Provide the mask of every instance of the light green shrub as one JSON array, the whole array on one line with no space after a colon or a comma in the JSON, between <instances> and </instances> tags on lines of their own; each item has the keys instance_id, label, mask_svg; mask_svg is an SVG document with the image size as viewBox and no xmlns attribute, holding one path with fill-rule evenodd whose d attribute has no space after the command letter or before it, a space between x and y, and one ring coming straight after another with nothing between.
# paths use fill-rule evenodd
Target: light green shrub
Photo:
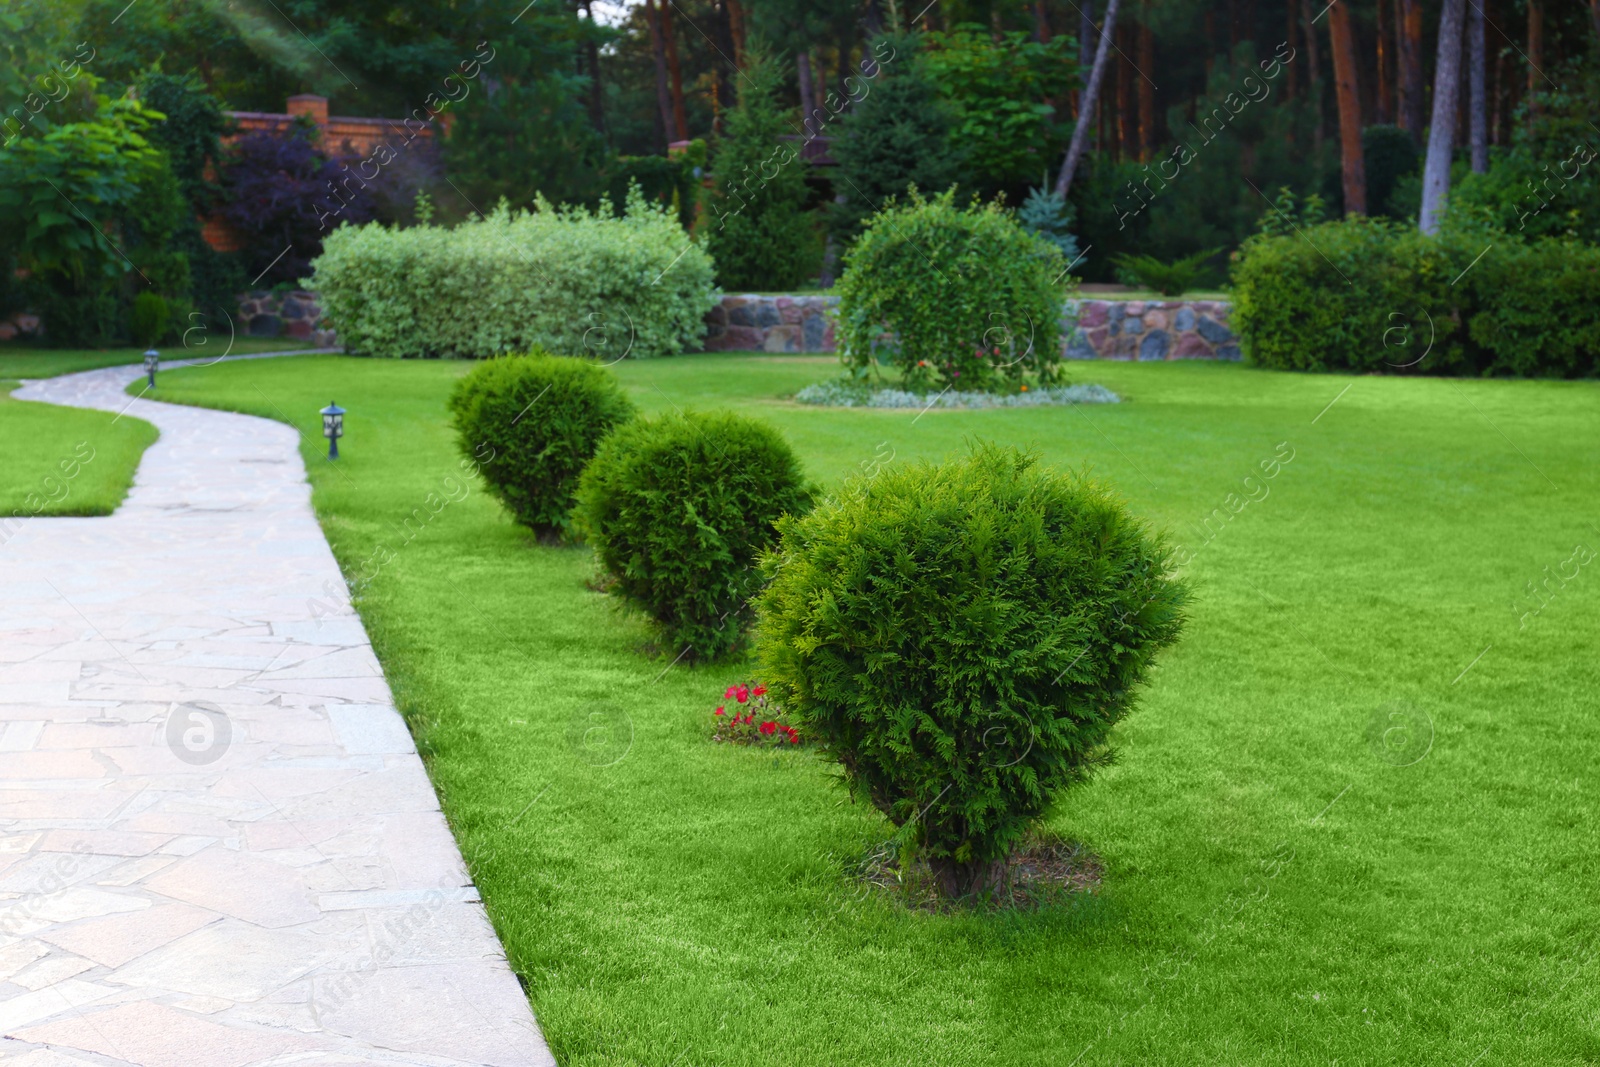
<instances>
[{"instance_id":1,"label":"light green shrub","mask_svg":"<svg viewBox=\"0 0 1600 1067\"><path fill-rule=\"evenodd\" d=\"M997 202L957 206L953 189L927 200L914 187L905 201L891 200L871 218L845 260L845 272L838 285L841 360L860 377L880 363L894 363L912 391L945 387L967 390L1015 389L1030 374L1046 385L1056 381L1060 359L1059 322L1063 301L1073 285L1058 246L1028 232Z\"/></svg>"},{"instance_id":2,"label":"light green shrub","mask_svg":"<svg viewBox=\"0 0 1600 1067\"><path fill-rule=\"evenodd\" d=\"M500 206L486 217L449 228L423 225L398 230L377 224L340 228L327 237L308 285L321 294L324 312L348 349L370 355L396 357L447 356L476 358L540 348L559 354L611 359L671 355L700 346L704 316L717 300L711 259L664 207L647 203L636 187L630 190L625 213L617 216L604 201L597 211L552 206L541 198L532 212Z\"/></svg>"}]
</instances>

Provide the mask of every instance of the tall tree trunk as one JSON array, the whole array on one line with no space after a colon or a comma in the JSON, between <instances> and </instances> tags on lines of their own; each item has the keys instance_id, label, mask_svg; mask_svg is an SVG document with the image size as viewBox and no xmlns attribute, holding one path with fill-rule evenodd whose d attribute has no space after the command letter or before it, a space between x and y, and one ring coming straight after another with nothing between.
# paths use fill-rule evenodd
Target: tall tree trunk
<instances>
[{"instance_id":1,"label":"tall tree trunk","mask_svg":"<svg viewBox=\"0 0 1600 1067\"><path fill-rule=\"evenodd\" d=\"M1205 9L1203 19L1204 36L1206 45L1205 71L1207 88L1209 89L1209 80L1213 69L1217 44L1215 22L1215 14L1213 8L1208 5Z\"/></svg>"},{"instance_id":2,"label":"tall tree trunk","mask_svg":"<svg viewBox=\"0 0 1600 1067\"><path fill-rule=\"evenodd\" d=\"M1309 93L1315 120L1313 128L1313 152L1320 160L1325 134L1325 110L1322 88L1320 38L1313 20L1311 0L1300 0L1301 11L1309 68Z\"/></svg>"},{"instance_id":3,"label":"tall tree trunk","mask_svg":"<svg viewBox=\"0 0 1600 1067\"><path fill-rule=\"evenodd\" d=\"M1398 0L1396 19L1398 42L1399 124L1412 135L1414 142L1420 145L1424 126L1424 84L1422 54L1422 9L1419 0Z\"/></svg>"},{"instance_id":4,"label":"tall tree trunk","mask_svg":"<svg viewBox=\"0 0 1600 1067\"><path fill-rule=\"evenodd\" d=\"M1297 0L1287 0L1286 10L1285 43L1290 50L1291 54L1295 53L1297 14ZM1297 65L1291 62L1285 65L1285 78L1284 99L1291 102L1296 97Z\"/></svg>"},{"instance_id":5,"label":"tall tree trunk","mask_svg":"<svg viewBox=\"0 0 1600 1067\"><path fill-rule=\"evenodd\" d=\"M1361 116L1355 45L1347 2L1334 2L1328 8L1330 44L1334 70L1339 121L1343 187L1346 215L1366 215L1366 186L1361 139Z\"/></svg>"},{"instance_id":6,"label":"tall tree trunk","mask_svg":"<svg viewBox=\"0 0 1600 1067\"><path fill-rule=\"evenodd\" d=\"M1034 22L1034 31L1035 40L1041 43L1049 43L1053 37L1048 18L1048 13L1045 0L1035 0L1032 7ZM1600 0L1595 1L1600 4Z\"/></svg>"},{"instance_id":7,"label":"tall tree trunk","mask_svg":"<svg viewBox=\"0 0 1600 1067\"><path fill-rule=\"evenodd\" d=\"M598 47L591 30L587 35L583 48L585 72L590 80L587 96L587 101L589 116L592 126L604 137L605 127ZM585 16L593 25L592 0L584 0L582 11Z\"/></svg>"},{"instance_id":8,"label":"tall tree trunk","mask_svg":"<svg viewBox=\"0 0 1600 1067\"><path fill-rule=\"evenodd\" d=\"M1589 5L1592 25L1598 39L1600 39L1600 0L1591 0Z\"/></svg>"},{"instance_id":9,"label":"tall tree trunk","mask_svg":"<svg viewBox=\"0 0 1600 1067\"><path fill-rule=\"evenodd\" d=\"M1111 61L1116 65L1116 146L1115 159L1130 158L1136 153L1135 113L1133 102L1133 69L1126 56L1134 48L1129 39L1129 28L1125 23L1113 39L1117 42L1119 56Z\"/></svg>"},{"instance_id":10,"label":"tall tree trunk","mask_svg":"<svg viewBox=\"0 0 1600 1067\"><path fill-rule=\"evenodd\" d=\"M674 126L671 95L668 85L668 76L665 47L661 30L660 13L655 0L646 0L646 18L649 28L656 76L657 92L664 151L667 142L673 141Z\"/></svg>"},{"instance_id":11,"label":"tall tree trunk","mask_svg":"<svg viewBox=\"0 0 1600 1067\"><path fill-rule=\"evenodd\" d=\"M1156 127L1155 88L1147 76L1140 76L1138 83L1139 126L1140 130L1139 159L1146 162L1158 141ZM1147 21L1141 20L1138 30L1138 65L1141 72L1155 70L1154 41L1153 33ZM1144 20L1150 16L1148 0L1143 9Z\"/></svg>"},{"instance_id":12,"label":"tall tree trunk","mask_svg":"<svg viewBox=\"0 0 1600 1067\"><path fill-rule=\"evenodd\" d=\"M816 128L815 95L811 57L809 50L798 52L796 59L798 88L801 105L803 125L808 137L820 134L821 130Z\"/></svg>"},{"instance_id":13,"label":"tall tree trunk","mask_svg":"<svg viewBox=\"0 0 1600 1067\"><path fill-rule=\"evenodd\" d=\"M713 131L719 137L724 132L724 116L737 104L733 80L737 73L733 60L728 58L737 54L737 47L733 29L732 14L733 6L731 0L724 0L717 7L718 18L716 24L718 57L713 69L716 73L715 109Z\"/></svg>"},{"instance_id":14,"label":"tall tree trunk","mask_svg":"<svg viewBox=\"0 0 1600 1067\"><path fill-rule=\"evenodd\" d=\"M1108 0L1100 37L1088 83L1083 90L1080 114L1055 185L1055 192L1063 198L1067 196L1077 167L1083 153L1090 125L1088 118L1093 115L1108 60L1111 35L1114 31L1119 0Z\"/></svg>"},{"instance_id":15,"label":"tall tree trunk","mask_svg":"<svg viewBox=\"0 0 1600 1067\"><path fill-rule=\"evenodd\" d=\"M744 11L740 0L726 0L733 42L735 64L742 68L745 63L746 41L746 24Z\"/></svg>"},{"instance_id":16,"label":"tall tree trunk","mask_svg":"<svg viewBox=\"0 0 1600 1067\"><path fill-rule=\"evenodd\" d=\"M1080 80L1084 77L1084 72L1089 70L1093 61L1093 47L1095 28L1092 16L1093 0L1084 0L1079 8L1078 46L1079 44L1078 69ZM1081 87L1073 92L1073 101L1075 120L1082 120L1084 114L1082 106L1083 91Z\"/></svg>"},{"instance_id":17,"label":"tall tree trunk","mask_svg":"<svg viewBox=\"0 0 1600 1067\"><path fill-rule=\"evenodd\" d=\"M1376 81L1376 123L1387 124L1393 122L1393 100L1392 87L1393 45L1389 40L1385 14L1388 5L1385 0L1377 0L1375 7Z\"/></svg>"},{"instance_id":18,"label":"tall tree trunk","mask_svg":"<svg viewBox=\"0 0 1600 1067\"><path fill-rule=\"evenodd\" d=\"M1470 87L1469 108L1469 137L1472 172L1485 174L1488 169L1488 137L1486 87L1486 52L1485 13L1481 4L1486 0L1471 0L1468 47Z\"/></svg>"},{"instance_id":19,"label":"tall tree trunk","mask_svg":"<svg viewBox=\"0 0 1600 1067\"><path fill-rule=\"evenodd\" d=\"M670 77L674 127L677 141L688 140L681 69L676 39L673 11L675 0L661 0L661 35L664 41Z\"/></svg>"},{"instance_id":20,"label":"tall tree trunk","mask_svg":"<svg viewBox=\"0 0 1600 1067\"><path fill-rule=\"evenodd\" d=\"M1527 75L1527 86L1530 120L1537 115L1539 110L1537 93L1542 76L1544 35L1544 13L1542 0L1527 0L1527 55L1529 67Z\"/></svg>"},{"instance_id":21,"label":"tall tree trunk","mask_svg":"<svg viewBox=\"0 0 1600 1067\"><path fill-rule=\"evenodd\" d=\"M1438 232L1449 190L1452 144L1459 90L1465 0L1444 0L1441 15L1436 59L1432 113L1425 162L1419 227L1424 234L1432 235Z\"/></svg>"},{"instance_id":22,"label":"tall tree trunk","mask_svg":"<svg viewBox=\"0 0 1600 1067\"><path fill-rule=\"evenodd\" d=\"M1494 74L1493 109L1490 122L1491 136L1495 145L1503 145L1509 143L1508 124L1506 116L1509 91L1507 74L1508 56L1505 48L1497 51Z\"/></svg>"}]
</instances>

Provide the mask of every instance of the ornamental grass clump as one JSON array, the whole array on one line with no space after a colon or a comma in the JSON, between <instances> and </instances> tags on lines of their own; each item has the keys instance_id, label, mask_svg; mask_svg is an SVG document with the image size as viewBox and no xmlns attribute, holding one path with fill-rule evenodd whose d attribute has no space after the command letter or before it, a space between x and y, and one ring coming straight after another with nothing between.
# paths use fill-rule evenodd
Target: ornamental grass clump
<instances>
[{"instance_id":1,"label":"ornamental grass clump","mask_svg":"<svg viewBox=\"0 0 1600 1067\"><path fill-rule=\"evenodd\" d=\"M601 441L614 427L634 417L634 406L608 371L578 358L553 356L537 351L527 355L498 358L479 365L458 382L449 400L460 452L472 463L515 521L549 541L567 533L579 477Z\"/></svg>"},{"instance_id":2,"label":"ornamental grass clump","mask_svg":"<svg viewBox=\"0 0 1600 1067\"><path fill-rule=\"evenodd\" d=\"M752 596L761 584L757 558L776 540L775 525L782 516L802 513L809 507L812 495L795 454L779 432L766 423L731 413L670 414L626 424L604 441L579 482L577 518L617 596L652 619L669 654L695 660L715 660L740 646Z\"/></svg>"},{"instance_id":3,"label":"ornamental grass clump","mask_svg":"<svg viewBox=\"0 0 1600 1067\"><path fill-rule=\"evenodd\" d=\"M1129 712L1158 652L1179 637L1186 595L1165 546L1106 489L1085 479L1052 473L1018 450L981 444L964 460L887 469L853 484L806 516L780 522L780 544L762 560L769 583L758 603L757 646L767 685L805 736L842 767L845 783L901 829L906 847L929 864L943 894L952 898L1000 889L1011 854L1057 794L1108 762L1110 730Z\"/></svg>"}]
</instances>

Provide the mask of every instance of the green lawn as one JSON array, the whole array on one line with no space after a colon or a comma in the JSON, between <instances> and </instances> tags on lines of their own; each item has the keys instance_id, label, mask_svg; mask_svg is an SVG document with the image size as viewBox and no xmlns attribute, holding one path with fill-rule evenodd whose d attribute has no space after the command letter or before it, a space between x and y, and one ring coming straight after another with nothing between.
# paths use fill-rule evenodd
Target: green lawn
<instances>
[{"instance_id":1,"label":"green lawn","mask_svg":"<svg viewBox=\"0 0 1600 1067\"><path fill-rule=\"evenodd\" d=\"M588 587L589 552L539 546L474 485L464 496L443 402L463 363L314 357L229 364L165 377L162 396L290 419L302 428L317 506L474 875L551 1044L563 1065L1060 1065L1592 1063L1600 1054L1595 1029L1600 724L1595 714L1600 575L1581 567L1536 614L1526 585L1572 569L1573 545L1600 546L1600 393L1594 383L1446 381L1273 374L1230 365L1077 363L1070 372L1128 395L1119 406L966 412L802 409L781 396L836 371L831 358L717 355L623 364L616 369L643 409L727 405L779 425L826 485L878 460L951 455L972 435L1035 446L1055 466L1093 470L1190 551L1196 597L1188 630L1119 734L1120 764L1058 805L1051 827L1090 846L1106 864L1101 890L1071 906L1024 914L915 914L860 889L846 872L887 831L873 811L850 803L809 754L725 748L705 741L710 708L743 667L688 668L638 654L644 631ZM339 463L325 461L315 412L333 398L350 410ZM1243 481L1274 455L1292 456L1271 481Z\"/></svg>"},{"instance_id":2,"label":"green lawn","mask_svg":"<svg viewBox=\"0 0 1600 1067\"><path fill-rule=\"evenodd\" d=\"M17 400L8 395L20 383L0 380L0 454L7 458L0 466L0 516L107 515L124 499L143 451L158 438L157 430L147 422L113 413L68 408ZM0 539L9 529L0 525Z\"/></svg>"}]
</instances>

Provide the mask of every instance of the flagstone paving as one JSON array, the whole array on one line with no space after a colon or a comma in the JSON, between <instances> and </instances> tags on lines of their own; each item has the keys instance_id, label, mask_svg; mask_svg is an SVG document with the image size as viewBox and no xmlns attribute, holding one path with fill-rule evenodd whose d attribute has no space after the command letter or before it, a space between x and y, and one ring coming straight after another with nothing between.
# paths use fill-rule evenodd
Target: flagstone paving
<instances>
[{"instance_id":1,"label":"flagstone paving","mask_svg":"<svg viewBox=\"0 0 1600 1067\"><path fill-rule=\"evenodd\" d=\"M554 1063L481 905L312 509L294 429L268 420L127 398L122 390L141 370L122 366L26 384L14 397L123 412L156 425L161 439L146 452L127 500L110 518L31 518L0 524L0 1062L28 1067L92 1064L199 1067L293 1064L542 1065Z\"/></svg>"}]
</instances>

